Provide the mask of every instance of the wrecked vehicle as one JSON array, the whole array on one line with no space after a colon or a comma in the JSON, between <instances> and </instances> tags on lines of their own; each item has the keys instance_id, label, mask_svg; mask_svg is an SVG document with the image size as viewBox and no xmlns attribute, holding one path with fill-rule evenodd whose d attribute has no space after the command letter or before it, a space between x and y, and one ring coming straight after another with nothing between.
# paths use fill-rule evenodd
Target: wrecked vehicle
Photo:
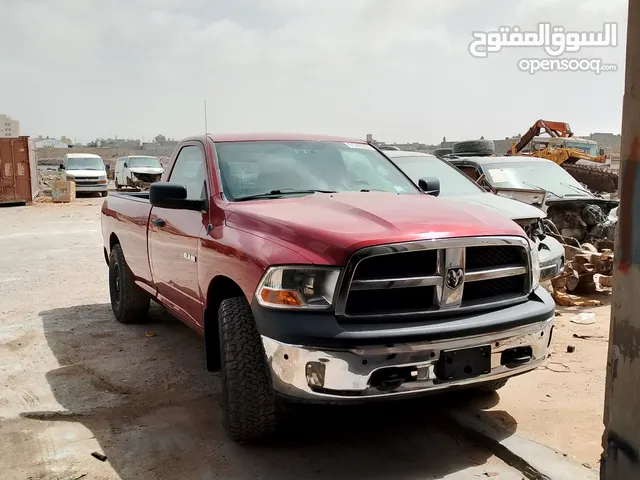
<instances>
[{"instance_id":1,"label":"wrecked vehicle","mask_svg":"<svg viewBox=\"0 0 640 480\"><path fill-rule=\"evenodd\" d=\"M119 190L125 187L137 189L148 189L152 183L159 181L164 173L164 169L157 157L149 156L128 156L117 159L115 166L115 187Z\"/></svg>"},{"instance_id":2,"label":"wrecked vehicle","mask_svg":"<svg viewBox=\"0 0 640 480\"><path fill-rule=\"evenodd\" d=\"M393 162L418 186L420 179L427 178L433 179L432 184L437 186L437 192L428 192L448 200L484 206L500 213L515 221L525 232L531 241L538 245L541 273L541 280L547 280L559 276L564 271L565 257L563 246L553 236L545 235L543 222L546 217L545 211L517 200L494 195L484 190L453 166L433 155L418 152L406 151L385 151L385 155ZM536 189L536 195L540 197L540 191Z\"/></svg>"},{"instance_id":3,"label":"wrecked vehicle","mask_svg":"<svg viewBox=\"0 0 640 480\"><path fill-rule=\"evenodd\" d=\"M462 386L473 392L498 390L512 377L536 369L549 357L555 302L539 281L539 253L520 227L511 220L484 207L424 195L388 158L362 140L303 135L258 135L195 136L178 143L170 165L168 179L152 184L149 192L111 194L102 206L101 220L112 310L116 319L126 324L145 320L152 299L204 336L203 351L208 370L221 372L224 426L231 439L250 440L272 434L280 423L284 400L333 404L404 398Z\"/></svg>"},{"instance_id":4,"label":"wrecked vehicle","mask_svg":"<svg viewBox=\"0 0 640 480\"><path fill-rule=\"evenodd\" d=\"M594 274L610 276L613 270L612 252L616 225L618 200L603 198L594 195L577 181L563 168L545 159L517 156L458 157L445 159L481 186L497 194L511 197L534 204L542 202L548 218L544 221L546 233L564 243L568 269L564 275L565 285L559 280L553 285L571 292L590 292L595 291ZM528 198L521 192L528 192Z\"/></svg>"}]
</instances>

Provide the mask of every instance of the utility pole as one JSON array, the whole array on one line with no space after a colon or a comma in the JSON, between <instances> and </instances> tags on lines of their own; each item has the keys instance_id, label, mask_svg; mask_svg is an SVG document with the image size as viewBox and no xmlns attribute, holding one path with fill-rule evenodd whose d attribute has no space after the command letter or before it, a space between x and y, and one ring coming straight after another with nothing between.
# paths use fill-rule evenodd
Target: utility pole
<instances>
[{"instance_id":1,"label":"utility pole","mask_svg":"<svg viewBox=\"0 0 640 480\"><path fill-rule=\"evenodd\" d=\"M208 132L207 121L207 103L205 99L204 101L204 118L205 132L205 136Z\"/></svg>"},{"instance_id":2,"label":"utility pole","mask_svg":"<svg viewBox=\"0 0 640 480\"><path fill-rule=\"evenodd\" d=\"M620 171L620 200L615 248L614 280L605 394L603 448L600 472L601 480L635 480L640 478L640 0L629 0L627 38L625 87L623 111Z\"/></svg>"}]
</instances>

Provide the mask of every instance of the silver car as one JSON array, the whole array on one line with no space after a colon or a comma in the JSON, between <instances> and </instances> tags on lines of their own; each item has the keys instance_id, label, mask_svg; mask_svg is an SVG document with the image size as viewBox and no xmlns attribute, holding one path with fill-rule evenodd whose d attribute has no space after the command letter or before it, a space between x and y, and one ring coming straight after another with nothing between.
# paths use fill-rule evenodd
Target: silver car
<instances>
[{"instance_id":1,"label":"silver car","mask_svg":"<svg viewBox=\"0 0 640 480\"><path fill-rule=\"evenodd\" d=\"M542 220L546 217L546 213L537 207L515 200L492 194L482 189L461 172L446 162L432 155L418 152L402 151L384 151L385 155L391 159L417 186L422 180L429 179L438 183L438 195L452 201L456 201L464 203L472 203L496 210L509 217L521 226L531 241L538 245L541 271L540 280L547 280L555 277L563 273L565 260L563 246L554 238L544 235Z\"/></svg>"}]
</instances>

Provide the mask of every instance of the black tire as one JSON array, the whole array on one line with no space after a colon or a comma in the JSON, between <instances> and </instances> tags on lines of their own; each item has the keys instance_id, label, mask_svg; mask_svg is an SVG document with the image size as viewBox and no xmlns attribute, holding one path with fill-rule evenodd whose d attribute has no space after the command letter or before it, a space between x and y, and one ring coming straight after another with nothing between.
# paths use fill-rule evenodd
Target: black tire
<instances>
[{"instance_id":1,"label":"black tire","mask_svg":"<svg viewBox=\"0 0 640 480\"><path fill-rule=\"evenodd\" d=\"M457 142L452 147L452 152L454 155L477 156L489 156L495 154L495 143L491 140L481 139L479 140L473 140Z\"/></svg>"},{"instance_id":2,"label":"black tire","mask_svg":"<svg viewBox=\"0 0 640 480\"><path fill-rule=\"evenodd\" d=\"M249 304L243 296L222 300L218 313L219 336L221 357L222 387L224 410L224 426L229 438L238 441L258 440L272 435L276 431L278 409L264 350Z\"/></svg>"},{"instance_id":3,"label":"black tire","mask_svg":"<svg viewBox=\"0 0 640 480\"><path fill-rule=\"evenodd\" d=\"M103 191L105 192L100 192L101 197L105 197L108 196L108 191Z\"/></svg>"},{"instance_id":4,"label":"black tire","mask_svg":"<svg viewBox=\"0 0 640 480\"><path fill-rule=\"evenodd\" d=\"M436 157L441 157L447 155L449 155L453 153L453 150L450 148L437 148L439 149L435 149L433 153Z\"/></svg>"},{"instance_id":5,"label":"black tire","mask_svg":"<svg viewBox=\"0 0 640 480\"><path fill-rule=\"evenodd\" d=\"M125 261L121 246L117 243L113 248L109 260L109 286L112 310L117 321L127 324L130 323L141 323L146 320L150 304L150 296L136 285L133 281L130 271Z\"/></svg>"},{"instance_id":6,"label":"black tire","mask_svg":"<svg viewBox=\"0 0 640 480\"><path fill-rule=\"evenodd\" d=\"M502 379L490 381L473 388L475 390L479 392L486 393L491 393L496 391L505 386L508 382L508 378L504 378Z\"/></svg>"}]
</instances>

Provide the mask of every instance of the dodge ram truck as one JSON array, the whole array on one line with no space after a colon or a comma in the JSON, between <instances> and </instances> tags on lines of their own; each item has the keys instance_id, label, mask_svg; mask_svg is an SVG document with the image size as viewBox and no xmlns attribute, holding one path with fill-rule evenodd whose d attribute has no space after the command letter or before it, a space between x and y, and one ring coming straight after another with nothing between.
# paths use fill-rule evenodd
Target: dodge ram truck
<instances>
[{"instance_id":1,"label":"dodge ram truck","mask_svg":"<svg viewBox=\"0 0 640 480\"><path fill-rule=\"evenodd\" d=\"M466 205L423 194L400 169L375 148L360 140L302 135L211 135L187 138L178 144L162 181L152 184L148 192L110 195L101 210L105 260L109 267L109 289L114 317L122 323L144 322L152 299L203 335L206 369L221 372L225 429L232 440L253 440L276 432L285 402L350 403L408 397L455 388L490 392L503 386L510 377L533 370L547 359L552 338L554 302L539 282L539 254L521 228L511 220L480 205Z\"/></svg>"}]
</instances>

